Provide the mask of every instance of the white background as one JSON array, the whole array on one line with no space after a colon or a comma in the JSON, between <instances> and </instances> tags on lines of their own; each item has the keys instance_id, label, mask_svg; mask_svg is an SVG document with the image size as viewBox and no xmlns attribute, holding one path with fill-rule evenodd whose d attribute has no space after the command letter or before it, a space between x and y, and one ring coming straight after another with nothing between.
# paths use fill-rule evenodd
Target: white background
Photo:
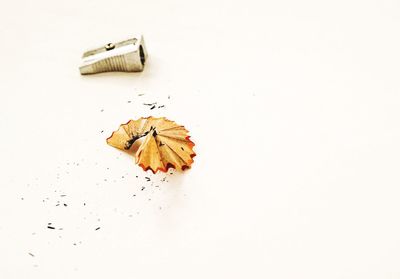
<instances>
[{"instance_id":1,"label":"white background","mask_svg":"<svg viewBox=\"0 0 400 279\"><path fill-rule=\"evenodd\" d=\"M70 0L2 1L0 15L0 129L0 278L381 278L400 278L400 147L399 71L400 57L400 3L394 0L284 1L144 1ZM189 128L198 155L191 170L181 174L145 174L134 162L132 157L106 145L105 140L122 122L148 115L168 117ZM144 72L80 76L78 69L82 52L137 33L144 33L150 58ZM155 102L166 107L150 111L145 102ZM48 222L57 229L47 229Z\"/></svg>"}]
</instances>

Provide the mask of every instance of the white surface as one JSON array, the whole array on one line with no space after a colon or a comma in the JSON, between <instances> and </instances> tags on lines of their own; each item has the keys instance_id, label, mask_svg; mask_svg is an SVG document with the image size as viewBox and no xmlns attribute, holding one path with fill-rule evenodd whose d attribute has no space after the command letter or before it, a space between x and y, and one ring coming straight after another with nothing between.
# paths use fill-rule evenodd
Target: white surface
<instances>
[{"instance_id":1,"label":"white surface","mask_svg":"<svg viewBox=\"0 0 400 279\"><path fill-rule=\"evenodd\" d=\"M400 204L399 51L400 5L398 1L130 1L72 1L26 0L3 3L0 13L1 63L0 144L0 278L348 278L400 278ZM174 174L164 183L159 182L165 175L150 176L155 185L145 182L144 174L133 162L132 158L106 145L105 138L122 123L151 113L157 116L166 116L186 126L191 132L198 154L192 169L182 175ZM144 72L139 74L109 74L81 77L78 68L82 51L118 39L124 39L137 32L145 34L150 58ZM150 110L141 103L154 101L167 105L165 109ZM63 231L46 229L48 221ZM58 200L69 206L56 206Z\"/></svg>"}]
</instances>

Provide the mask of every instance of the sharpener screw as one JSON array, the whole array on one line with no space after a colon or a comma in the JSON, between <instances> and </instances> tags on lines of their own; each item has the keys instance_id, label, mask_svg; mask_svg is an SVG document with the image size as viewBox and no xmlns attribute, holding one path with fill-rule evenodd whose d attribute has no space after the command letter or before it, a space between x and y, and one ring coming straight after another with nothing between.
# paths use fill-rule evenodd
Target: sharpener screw
<instances>
[{"instance_id":1,"label":"sharpener screw","mask_svg":"<svg viewBox=\"0 0 400 279\"><path fill-rule=\"evenodd\" d=\"M112 43L108 43L105 47L107 51L111 50L115 48L115 45Z\"/></svg>"}]
</instances>

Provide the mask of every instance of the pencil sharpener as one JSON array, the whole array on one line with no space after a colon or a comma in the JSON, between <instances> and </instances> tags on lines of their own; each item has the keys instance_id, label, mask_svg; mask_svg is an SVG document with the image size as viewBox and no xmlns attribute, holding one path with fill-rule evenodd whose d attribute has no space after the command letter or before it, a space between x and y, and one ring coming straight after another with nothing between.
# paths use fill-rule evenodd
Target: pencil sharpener
<instances>
[{"instance_id":1,"label":"pencil sharpener","mask_svg":"<svg viewBox=\"0 0 400 279\"><path fill-rule=\"evenodd\" d=\"M147 53L143 37L144 36L140 35L123 41L114 43L109 43L101 47L88 51L83 54L82 60L80 68L80 73L83 75L93 74L105 72L139 72L143 71L147 58Z\"/></svg>"}]
</instances>

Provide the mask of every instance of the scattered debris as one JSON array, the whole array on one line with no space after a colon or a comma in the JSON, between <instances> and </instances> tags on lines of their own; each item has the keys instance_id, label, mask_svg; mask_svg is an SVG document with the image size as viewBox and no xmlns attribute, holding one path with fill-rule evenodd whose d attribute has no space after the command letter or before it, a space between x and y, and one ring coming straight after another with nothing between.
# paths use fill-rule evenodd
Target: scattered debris
<instances>
[{"instance_id":1,"label":"scattered debris","mask_svg":"<svg viewBox=\"0 0 400 279\"><path fill-rule=\"evenodd\" d=\"M100 166L99 162L91 162L82 158L76 160L70 160L61 164L53 174L54 183L50 183L51 190L42 198L43 206L54 208L54 206L59 208L53 212L56 213L63 211L68 213L68 209L63 210L59 207L67 207L76 210L76 206L80 207L81 213L86 214L80 217L87 225L82 228L88 227L88 229L98 231L101 227L96 227L89 224L89 220L96 221L97 225L102 225L98 212L91 210L96 209L96 203L94 203L94 207L86 205L86 202L78 201L71 203L77 197L68 192L68 199L63 188L55 188L63 184L63 180L75 172L86 167L89 163L99 168L100 173L111 169L106 165ZM139 179L135 182L137 187L134 191L135 194L129 193L138 200L138 196L144 201L156 201L152 195L156 192L160 191L161 182L168 182L168 171L165 177L160 178L149 176L139 175L126 171L118 175L114 170L107 173L107 178L103 178L103 184L101 176L98 181L92 183L98 185L116 183L126 181L132 182L131 179ZM55 231L51 234L57 239L65 238L62 220L56 218L52 220L55 224L49 222L45 228ZM113 210L114 212L122 213L125 217L134 217L135 213L141 215L141 211L131 210L129 213L118 207ZM150 110L163 109L166 105L155 102L142 103L144 106L148 106ZM131 100L125 100L129 104L134 103L140 106L134 96ZM66 227L66 232L72 229L82 229L81 225L76 225L71 228ZM150 131L152 135L157 136L156 130L156 126L152 126ZM22 195L18 197L21 201L30 200L28 196L24 197ZM74 246L80 245L81 241L75 240L77 242L68 242ZM41 232L31 232L32 239ZM159 147L163 147L166 143L159 141ZM103 130L98 129L97 132L103 134L105 131L103 126ZM155 204L155 208L163 209L159 204ZM36 182L32 184L27 184L26 187L35 186ZM35 254L28 252L28 256L35 257ZM184 149L179 144L176 149L180 152L179 148ZM104 112L105 108L101 108L99 112ZM184 144L185 150L190 149ZM137 96L144 96L143 92ZM39 178L35 178L35 181L39 181ZM141 101L146 101L144 97ZM174 174L171 170L170 174ZM118 159L121 157L115 157Z\"/></svg>"}]
</instances>

